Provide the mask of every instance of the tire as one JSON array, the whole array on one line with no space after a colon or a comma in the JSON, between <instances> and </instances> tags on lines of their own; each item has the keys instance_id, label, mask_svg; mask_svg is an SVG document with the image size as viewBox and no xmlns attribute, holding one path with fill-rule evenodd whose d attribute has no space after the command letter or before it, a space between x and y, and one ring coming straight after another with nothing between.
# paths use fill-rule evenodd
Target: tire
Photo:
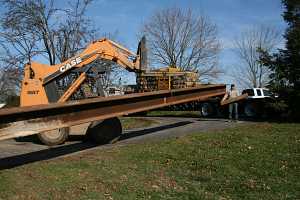
<instances>
[{"instance_id":1,"label":"tire","mask_svg":"<svg viewBox=\"0 0 300 200\"><path fill-rule=\"evenodd\" d=\"M214 115L215 115L215 109L212 103L210 103L206 102L206 103L201 104L200 111L202 117L210 117Z\"/></svg>"},{"instance_id":2,"label":"tire","mask_svg":"<svg viewBox=\"0 0 300 200\"><path fill-rule=\"evenodd\" d=\"M246 117L253 118L257 116L257 114L254 106L253 103L247 102L246 103L244 107L244 113Z\"/></svg>"},{"instance_id":3,"label":"tire","mask_svg":"<svg viewBox=\"0 0 300 200\"><path fill-rule=\"evenodd\" d=\"M69 135L69 128L67 127L68 128L63 128L50 131L43 132L38 134L38 137L40 141L44 144L49 145L47 146L52 146L62 144L66 141Z\"/></svg>"},{"instance_id":4,"label":"tire","mask_svg":"<svg viewBox=\"0 0 300 200\"><path fill-rule=\"evenodd\" d=\"M99 144L104 144L113 143L117 141L120 137L122 132L122 127L121 123L119 119L115 117L115 118L106 119L102 121L98 121L91 123L87 131L86 135L89 140L94 143Z\"/></svg>"}]
</instances>

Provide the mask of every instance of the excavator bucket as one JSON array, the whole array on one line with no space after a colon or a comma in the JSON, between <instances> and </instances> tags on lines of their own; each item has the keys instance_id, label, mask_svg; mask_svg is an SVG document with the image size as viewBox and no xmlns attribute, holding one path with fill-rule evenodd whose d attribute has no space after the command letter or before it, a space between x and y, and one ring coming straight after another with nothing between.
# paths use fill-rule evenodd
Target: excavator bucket
<instances>
[{"instance_id":1,"label":"excavator bucket","mask_svg":"<svg viewBox=\"0 0 300 200\"><path fill-rule=\"evenodd\" d=\"M145 71L146 71L148 67L147 56L146 38L147 37L143 36L138 45L137 55L141 56L140 57L140 70Z\"/></svg>"}]
</instances>

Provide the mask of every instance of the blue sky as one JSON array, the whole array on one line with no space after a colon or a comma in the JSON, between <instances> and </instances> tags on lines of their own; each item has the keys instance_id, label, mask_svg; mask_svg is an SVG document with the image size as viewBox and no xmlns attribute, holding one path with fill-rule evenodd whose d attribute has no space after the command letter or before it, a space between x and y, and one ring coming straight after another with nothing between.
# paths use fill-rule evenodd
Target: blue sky
<instances>
[{"instance_id":1,"label":"blue sky","mask_svg":"<svg viewBox=\"0 0 300 200\"><path fill-rule=\"evenodd\" d=\"M235 81L230 78L230 70L236 65L237 60L233 52L232 41L245 29L261 24L267 24L278 27L283 33L285 24L281 16L283 8L280 0L126 0L96 0L89 8L89 15L95 23L95 26L100 28L101 32L117 32L117 40L129 48L135 51L138 40L137 34L141 28L142 25L156 10L174 6L186 9L191 8L195 14L204 14L210 18L218 27L218 33L222 46L222 50L220 56L220 67L224 69L227 73L219 78L218 82L230 83Z\"/></svg>"},{"instance_id":2,"label":"blue sky","mask_svg":"<svg viewBox=\"0 0 300 200\"><path fill-rule=\"evenodd\" d=\"M284 28L284 23L281 17L282 7L280 0L126 0L96 0L89 8L89 14L95 22L96 26L100 27L103 32L113 32L118 30L119 34L119 39L124 41L128 45L135 45L137 39L136 35L142 25L156 10L174 6L186 9L191 8L194 13L203 13L211 19L218 26L220 39L225 39L226 43L243 30L248 27L257 24L270 24L278 26L280 28Z\"/></svg>"},{"instance_id":3,"label":"blue sky","mask_svg":"<svg viewBox=\"0 0 300 200\"><path fill-rule=\"evenodd\" d=\"M223 83L231 83L236 82L230 76L230 71L234 69L234 65L238 62L236 56L234 55L232 41L246 29L261 24L268 24L277 27L283 34L286 25L281 16L283 9L281 4L281 0L95 0L88 8L87 14L93 22L95 26L100 29L100 33L113 33L117 32L117 41L133 51L137 49L138 39L137 35L141 28L143 23L149 19L157 10L170 7L179 7L185 9L192 9L195 14L203 14L209 17L211 21L217 25L218 29L218 35L222 46L222 50L220 54L219 65L226 73L219 78L216 82ZM134 83L134 74L127 77L129 83ZM57 1L62 7L66 5L65 1ZM36 61L44 62L44 60L38 60Z\"/></svg>"}]
</instances>

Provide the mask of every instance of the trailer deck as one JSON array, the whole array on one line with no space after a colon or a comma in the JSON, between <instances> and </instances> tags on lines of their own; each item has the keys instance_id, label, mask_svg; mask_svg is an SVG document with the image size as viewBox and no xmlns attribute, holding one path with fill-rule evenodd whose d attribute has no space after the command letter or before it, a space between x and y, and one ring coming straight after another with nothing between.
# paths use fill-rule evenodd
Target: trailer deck
<instances>
[{"instance_id":1,"label":"trailer deck","mask_svg":"<svg viewBox=\"0 0 300 200\"><path fill-rule=\"evenodd\" d=\"M203 85L191 88L178 89L174 90L165 90L153 92L138 93L120 96L106 97L101 97L76 101L72 101L61 103L51 103L53 104L13 108L0 110L0 140L3 140L18 137L32 135L45 131L68 127L94 121L106 119L154 109L167 106L194 101L204 101L211 97L223 96L226 91L226 86L222 84L218 85Z\"/></svg>"}]
</instances>

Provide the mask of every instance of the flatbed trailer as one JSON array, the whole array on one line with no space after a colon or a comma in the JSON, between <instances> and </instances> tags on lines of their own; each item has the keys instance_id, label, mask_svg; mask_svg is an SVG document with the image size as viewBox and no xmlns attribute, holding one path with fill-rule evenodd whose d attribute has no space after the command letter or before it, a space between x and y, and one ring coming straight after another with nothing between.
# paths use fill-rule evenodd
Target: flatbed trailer
<instances>
[{"instance_id":1,"label":"flatbed trailer","mask_svg":"<svg viewBox=\"0 0 300 200\"><path fill-rule=\"evenodd\" d=\"M212 97L222 97L226 92L226 85L220 84L213 85L203 85L195 87L171 90L164 90L152 92L138 93L130 94L121 96L103 97L58 103L54 103L42 105L19 107L0 110L0 140L2 140L26 136L37 134L45 131L49 131L57 129L66 128L84 123L110 119L130 114L159 108L193 101L204 101ZM115 127L113 123L112 127Z\"/></svg>"}]
</instances>

